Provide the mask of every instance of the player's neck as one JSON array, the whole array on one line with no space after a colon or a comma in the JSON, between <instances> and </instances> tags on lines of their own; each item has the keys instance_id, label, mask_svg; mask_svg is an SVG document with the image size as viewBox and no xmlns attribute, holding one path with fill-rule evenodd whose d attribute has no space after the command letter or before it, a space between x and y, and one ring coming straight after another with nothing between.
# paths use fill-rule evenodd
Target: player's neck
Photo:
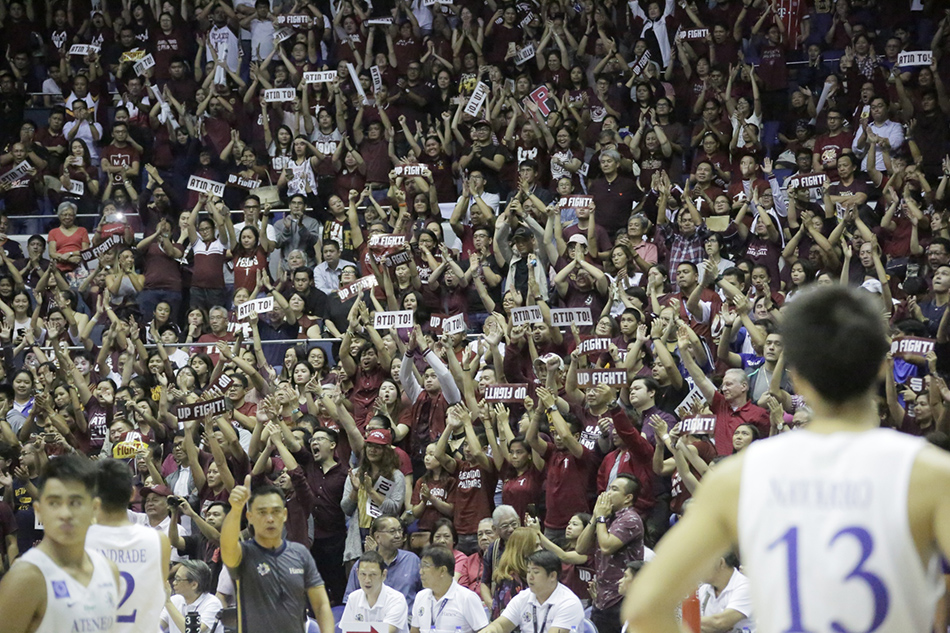
<instances>
[{"instance_id":1,"label":"player's neck","mask_svg":"<svg viewBox=\"0 0 950 633\"><path fill-rule=\"evenodd\" d=\"M440 579L435 582L431 588L433 596L436 601L441 600L451 587L453 579L452 576L447 575L444 579Z\"/></svg>"},{"instance_id":2,"label":"player's neck","mask_svg":"<svg viewBox=\"0 0 950 633\"><path fill-rule=\"evenodd\" d=\"M132 524L130 523L126 509L117 511L109 510L108 511L103 508L99 512L97 519L97 524L110 527L118 527Z\"/></svg>"},{"instance_id":3,"label":"player's neck","mask_svg":"<svg viewBox=\"0 0 950 633\"><path fill-rule=\"evenodd\" d=\"M37 547L52 559L57 566L63 568L82 569L86 554L85 555L84 541L77 544L72 544L66 545L58 543L46 536Z\"/></svg>"},{"instance_id":4,"label":"player's neck","mask_svg":"<svg viewBox=\"0 0 950 633\"><path fill-rule=\"evenodd\" d=\"M880 427L880 420L874 403L871 399L867 399L838 406L830 406L822 402L815 402L813 406L814 416L813 421L807 426L808 430L818 433L827 434L845 431L858 432Z\"/></svg>"}]
</instances>

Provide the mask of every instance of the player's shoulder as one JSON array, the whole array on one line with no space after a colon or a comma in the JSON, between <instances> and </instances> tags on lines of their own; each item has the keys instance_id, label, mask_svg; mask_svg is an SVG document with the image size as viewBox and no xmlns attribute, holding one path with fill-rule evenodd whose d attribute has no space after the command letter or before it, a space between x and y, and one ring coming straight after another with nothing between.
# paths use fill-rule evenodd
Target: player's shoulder
<instances>
[{"instance_id":1,"label":"player's shoulder","mask_svg":"<svg viewBox=\"0 0 950 633\"><path fill-rule=\"evenodd\" d=\"M931 445L926 445L919 452L915 458L911 472L910 490L922 492L927 495L942 496L950 487L950 453Z\"/></svg>"}]
</instances>

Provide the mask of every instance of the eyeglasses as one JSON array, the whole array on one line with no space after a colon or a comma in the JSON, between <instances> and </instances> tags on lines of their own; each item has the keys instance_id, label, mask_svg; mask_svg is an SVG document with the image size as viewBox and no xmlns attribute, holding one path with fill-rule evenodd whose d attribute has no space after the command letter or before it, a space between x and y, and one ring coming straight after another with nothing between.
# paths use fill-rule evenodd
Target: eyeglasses
<instances>
[{"instance_id":1,"label":"eyeglasses","mask_svg":"<svg viewBox=\"0 0 950 633\"><path fill-rule=\"evenodd\" d=\"M517 521L511 521L499 524L497 528L504 529L515 529L519 527L520 523Z\"/></svg>"},{"instance_id":2,"label":"eyeglasses","mask_svg":"<svg viewBox=\"0 0 950 633\"><path fill-rule=\"evenodd\" d=\"M180 577L176 576L172 578L172 583L185 582L191 582L191 579L186 577Z\"/></svg>"},{"instance_id":3,"label":"eyeglasses","mask_svg":"<svg viewBox=\"0 0 950 633\"><path fill-rule=\"evenodd\" d=\"M397 536L403 534L403 530L400 528L393 528L388 530L377 530L377 533L388 534L393 536Z\"/></svg>"}]
</instances>

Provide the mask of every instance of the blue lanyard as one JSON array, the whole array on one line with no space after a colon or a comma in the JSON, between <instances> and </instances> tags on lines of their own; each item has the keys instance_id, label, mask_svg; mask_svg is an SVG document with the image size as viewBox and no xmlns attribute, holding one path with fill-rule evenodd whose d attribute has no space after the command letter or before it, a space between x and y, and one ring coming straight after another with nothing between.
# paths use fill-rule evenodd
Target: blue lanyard
<instances>
[{"instance_id":1,"label":"blue lanyard","mask_svg":"<svg viewBox=\"0 0 950 633\"><path fill-rule=\"evenodd\" d=\"M448 597L445 597L440 601L438 611L435 608L435 600L433 595L431 610L431 615L430 630L433 632L437 630L438 626L438 619L441 615L448 602Z\"/></svg>"},{"instance_id":2,"label":"blue lanyard","mask_svg":"<svg viewBox=\"0 0 950 633\"><path fill-rule=\"evenodd\" d=\"M548 617L550 613L551 606L548 607L545 613L544 619L543 619L540 632L539 632L537 624L537 606L532 606L533 614L533 621L534 633L545 633L546 629L546 624Z\"/></svg>"}]
</instances>

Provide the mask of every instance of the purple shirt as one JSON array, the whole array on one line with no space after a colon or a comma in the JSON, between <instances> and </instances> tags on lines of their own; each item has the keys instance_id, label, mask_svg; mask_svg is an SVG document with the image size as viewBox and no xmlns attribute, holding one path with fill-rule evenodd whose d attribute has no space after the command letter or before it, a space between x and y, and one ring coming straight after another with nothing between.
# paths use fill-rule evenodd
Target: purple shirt
<instances>
[{"instance_id":1,"label":"purple shirt","mask_svg":"<svg viewBox=\"0 0 950 633\"><path fill-rule=\"evenodd\" d=\"M617 512L606 522L608 533L620 539L625 544L613 554L604 554L596 544L594 544L594 565L597 581L597 591L594 606L601 610L609 608L618 603L622 598L619 592L619 584L627 564L633 561L643 561L644 547L643 541L644 529L641 518L631 506Z\"/></svg>"}]
</instances>

